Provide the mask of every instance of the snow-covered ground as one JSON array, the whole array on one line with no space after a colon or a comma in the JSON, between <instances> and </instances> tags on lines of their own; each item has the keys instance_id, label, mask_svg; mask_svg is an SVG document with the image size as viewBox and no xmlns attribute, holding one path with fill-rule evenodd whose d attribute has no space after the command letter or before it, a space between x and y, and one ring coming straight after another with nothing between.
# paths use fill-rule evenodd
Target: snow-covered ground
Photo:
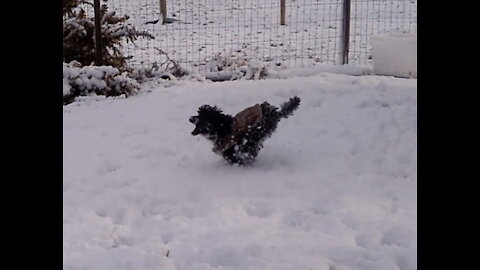
<instances>
[{"instance_id":1,"label":"snow-covered ground","mask_svg":"<svg viewBox=\"0 0 480 270\"><path fill-rule=\"evenodd\" d=\"M260 81L204 82L178 81L168 88L159 80L143 85L143 93L129 98L87 99L64 106L63 118L64 244L63 259L64 269L169 270L247 270L300 270L307 269L330 270L416 270L417 232L417 155L417 80L375 76L355 76L353 72L310 72L287 73ZM254 166L234 167L227 165L210 151L211 145L205 139L189 135L194 126L187 120L202 104L214 104L233 114L248 106L265 100L277 105L296 94L303 101L293 116L280 122L278 130L267 140Z\"/></svg>"}]
</instances>

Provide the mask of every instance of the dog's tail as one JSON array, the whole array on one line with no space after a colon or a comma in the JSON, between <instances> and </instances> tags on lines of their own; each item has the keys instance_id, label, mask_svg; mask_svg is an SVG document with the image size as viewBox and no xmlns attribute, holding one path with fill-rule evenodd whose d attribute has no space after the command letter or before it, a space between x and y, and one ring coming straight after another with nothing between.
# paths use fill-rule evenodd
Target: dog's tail
<instances>
[{"instance_id":1,"label":"dog's tail","mask_svg":"<svg viewBox=\"0 0 480 270\"><path fill-rule=\"evenodd\" d=\"M291 98L287 101L288 102L283 103L280 108L280 116L286 118L292 115L295 110L297 109L300 104L300 98L296 96L295 96Z\"/></svg>"}]
</instances>

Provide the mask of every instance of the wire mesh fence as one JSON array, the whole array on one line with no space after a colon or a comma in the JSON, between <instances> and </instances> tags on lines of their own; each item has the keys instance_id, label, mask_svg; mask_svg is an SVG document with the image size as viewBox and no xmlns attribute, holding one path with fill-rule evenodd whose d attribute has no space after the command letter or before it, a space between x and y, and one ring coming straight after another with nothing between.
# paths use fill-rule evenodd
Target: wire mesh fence
<instances>
[{"instance_id":1,"label":"wire mesh fence","mask_svg":"<svg viewBox=\"0 0 480 270\"><path fill-rule=\"evenodd\" d=\"M350 38L350 51L349 55L350 63L357 63L362 64L371 62L372 52L371 37L375 35L405 33L417 33L417 0L352 0L351 5L351 19L350 23L351 27Z\"/></svg>"},{"instance_id":2,"label":"wire mesh fence","mask_svg":"<svg viewBox=\"0 0 480 270\"><path fill-rule=\"evenodd\" d=\"M130 65L150 65L155 62L163 62L167 56L180 64L187 65L200 71L214 71L217 61L259 62L288 67L304 66L319 63L342 64L342 24L345 17L343 6L345 0L166 0L166 21L162 24L163 20L160 9L160 0L108 0L109 8L120 15L129 14L130 21L136 28L148 31L156 37L152 40L139 39L134 43L124 44L125 55L133 55ZM369 64L371 60L371 48L370 39L371 35L394 33L416 33L416 0L350 0L350 27L348 53L349 64ZM284 2L284 25L282 25L282 2Z\"/></svg>"}]
</instances>

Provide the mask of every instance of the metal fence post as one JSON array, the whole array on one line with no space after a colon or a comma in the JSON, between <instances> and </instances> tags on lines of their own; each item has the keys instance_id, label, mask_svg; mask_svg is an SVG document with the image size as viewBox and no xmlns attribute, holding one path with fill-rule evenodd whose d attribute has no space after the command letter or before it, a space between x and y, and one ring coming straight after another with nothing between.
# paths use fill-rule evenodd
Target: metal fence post
<instances>
[{"instance_id":1,"label":"metal fence post","mask_svg":"<svg viewBox=\"0 0 480 270\"><path fill-rule=\"evenodd\" d=\"M101 19L100 4L100 0L94 0L94 6L95 26L95 65L98 66L104 65L103 64L102 36L101 33Z\"/></svg>"},{"instance_id":2,"label":"metal fence post","mask_svg":"<svg viewBox=\"0 0 480 270\"><path fill-rule=\"evenodd\" d=\"M341 63L342 65L347 64L348 64L349 48L350 28L350 14L351 0L343 0L342 23L342 31L341 35L342 37L342 56Z\"/></svg>"},{"instance_id":3,"label":"metal fence post","mask_svg":"<svg viewBox=\"0 0 480 270\"><path fill-rule=\"evenodd\" d=\"M162 18L161 17L162 21L162 24L165 24L167 19L167 0L160 0L160 11Z\"/></svg>"},{"instance_id":4,"label":"metal fence post","mask_svg":"<svg viewBox=\"0 0 480 270\"><path fill-rule=\"evenodd\" d=\"M280 3L280 23L281 25L285 25L285 21L286 5L286 0L281 0Z\"/></svg>"}]
</instances>

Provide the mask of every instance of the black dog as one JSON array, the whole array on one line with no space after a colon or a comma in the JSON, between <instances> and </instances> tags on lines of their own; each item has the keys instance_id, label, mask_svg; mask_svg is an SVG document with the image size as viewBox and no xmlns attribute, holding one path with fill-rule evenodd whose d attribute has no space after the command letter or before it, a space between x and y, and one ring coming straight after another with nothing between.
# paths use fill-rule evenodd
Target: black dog
<instances>
[{"instance_id":1,"label":"black dog","mask_svg":"<svg viewBox=\"0 0 480 270\"><path fill-rule=\"evenodd\" d=\"M300 98L296 97L292 97L278 108L266 102L252 106L240 112L233 116L225 114L217 106L203 105L198 110L198 115L190 117L190 122L196 125L195 129L190 133L194 136L200 134L213 142L214 146L212 150L216 153L221 155L231 164L237 164L242 165L252 163L255 159L259 151L263 146L263 141L269 137L276 130L277 125L281 118L286 118L293 114L293 111L297 109L300 103Z\"/></svg>"}]
</instances>

